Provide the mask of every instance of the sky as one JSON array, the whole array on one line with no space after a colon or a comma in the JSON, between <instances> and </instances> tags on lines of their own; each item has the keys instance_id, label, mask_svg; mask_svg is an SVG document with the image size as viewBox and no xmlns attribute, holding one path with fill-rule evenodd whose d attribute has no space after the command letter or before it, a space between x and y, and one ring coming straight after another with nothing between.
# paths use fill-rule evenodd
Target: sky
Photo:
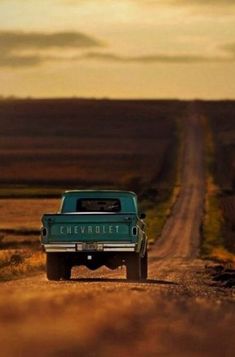
<instances>
[{"instance_id":1,"label":"sky","mask_svg":"<svg viewBox=\"0 0 235 357\"><path fill-rule=\"evenodd\" d=\"M39 0L0 0L0 96L41 97L149 98L212 99L235 99L235 0Z\"/></svg>"}]
</instances>

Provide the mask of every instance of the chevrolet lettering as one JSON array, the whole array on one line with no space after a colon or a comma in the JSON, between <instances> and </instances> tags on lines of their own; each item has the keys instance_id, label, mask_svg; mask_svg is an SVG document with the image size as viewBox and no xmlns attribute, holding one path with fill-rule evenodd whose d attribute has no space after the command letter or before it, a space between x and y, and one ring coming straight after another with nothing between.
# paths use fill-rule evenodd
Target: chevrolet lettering
<instances>
[{"instance_id":1,"label":"chevrolet lettering","mask_svg":"<svg viewBox=\"0 0 235 357\"><path fill-rule=\"evenodd\" d=\"M105 234L109 233L110 234L114 234L119 232L119 226L117 225L113 226L113 225L104 226L106 225L85 226L83 225L79 226L77 225L71 226L61 225L60 228L60 234L64 235L75 234Z\"/></svg>"},{"instance_id":2,"label":"chevrolet lettering","mask_svg":"<svg viewBox=\"0 0 235 357\"><path fill-rule=\"evenodd\" d=\"M147 279L147 239L145 231L144 214L140 214L138 210L137 197L135 193L127 191L101 190L97 191L93 190L78 190L74 191L66 191L62 196L61 206L59 212L55 214L44 214L42 218L41 241L42 245L47 257L46 269L48 280L70 280L72 267L84 265L93 270L97 269L103 265L111 269L115 269L124 265L126 268L126 275L127 279L134 280Z\"/></svg>"}]
</instances>

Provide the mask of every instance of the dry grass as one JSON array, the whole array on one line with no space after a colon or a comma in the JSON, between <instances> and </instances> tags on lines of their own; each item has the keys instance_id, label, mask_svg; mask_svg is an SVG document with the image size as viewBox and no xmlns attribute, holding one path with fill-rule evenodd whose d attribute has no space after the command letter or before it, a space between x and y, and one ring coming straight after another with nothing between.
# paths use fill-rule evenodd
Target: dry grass
<instances>
[{"instance_id":1,"label":"dry grass","mask_svg":"<svg viewBox=\"0 0 235 357\"><path fill-rule=\"evenodd\" d=\"M176 152L172 156L172 169L173 177L172 184L173 182L172 188L169 192L166 197L159 202L156 200L151 208L146 210L147 216L146 222L147 224L148 243L153 244L160 235L163 228L168 218L171 214L174 206L179 196L181 189L181 183L180 174L182 157L184 145L184 139L183 141L184 133L184 128L180 120L176 120L177 132L177 147L175 148Z\"/></svg>"},{"instance_id":2,"label":"dry grass","mask_svg":"<svg viewBox=\"0 0 235 357\"><path fill-rule=\"evenodd\" d=\"M233 200L235 185L235 170L234 172L235 164L235 101L221 101L219 102L205 102L198 104L201 110L208 119L204 118L205 128L207 135L206 145L207 147L207 157L208 179L210 182L206 185L208 186L206 203L207 209L207 221L210 221L211 227L204 227L211 237L208 247L206 247L206 252L217 258L225 259L225 255L230 260L230 253L223 254L226 251L235 253L234 213L233 204L231 204ZM207 239L206 237L205 244Z\"/></svg>"},{"instance_id":3,"label":"dry grass","mask_svg":"<svg viewBox=\"0 0 235 357\"><path fill-rule=\"evenodd\" d=\"M218 187L214 183L213 177L208 174L207 180L207 184L206 188L207 190L205 200L205 207L203 223L203 234L204 240L202 246L202 254L210 257L214 248L217 247L223 247L223 241L222 230L224 219L223 221L223 216L222 211L220 207L218 195L219 191Z\"/></svg>"},{"instance_id":4,"label":"dry grass","mask_svg":"<svg viewBox=\"0 0 235 357\"><path fill-rule=\"evenodd\" d=\"M148 242L149 244L153 244L160 235L165 223L166 223L167 218L170 216L175 203L179 195L180 191L180 186L178 185L174 187L172 191L166 199L161 202L155 204L154 207L150 208L146 210L147 217L146 220L147 228Z\"/></svg>"},{"instance_id":5,"label":"dry grass","mask_svg":"<svg viewBox=\"0 0 235 357\"><path fill-rule=\"evenodd\" d=\"M206 188L205 205L203 223L203 240L201 248L201 252L204 257L216 260L223 262L235 262L235 255L227 251L225 247L225 243L223 235L223 231L224 221L223 212L221 208L220 199L220 189L216 183L214 178L213 171L215 156L215 146L212 132L207 119L203 117L204 129L205 133L206 159Z\"/></svg>"},{"instance_id":6,"label":"dry grass","mask_svg":"<svg viewBox=\"0 0 235 357\"><path fill-rule=\"evenodd\" d=\"M1 237L0 264L0 280L8 280L31 274L43 270L45 265L45 254L37 250L40 248L39 241L39 234L35 235L25 234L31 230L39 231L40 225L40 220L42 215L46 212L57 212L59 205L59 199L0 199L0 225Z\"/></svg>"},{"instance_id":7,"label":"dry grass","mask_svg":"<svg viewBox=\"0 0 235 357\"><path fill-rule=\"evenodd\" d=\"M45 255L41 251L33 252L28 249L20 250L16 250L11 249L7 250L0 251L0 280L9 280L26 275L31 275L29 274L33 273L44 270L45 265Z\"/></svg>"},{"instance_id":8,"label":"dry grass","mask_svg":"<svg viewBox=\"0 0 235 357\"><path fill-rule=\"evenodd\" d=\"M234 268L235 266L235 254L232 253L225 249L224 247L220 246L211 249L210 258L219 262L224 263L231 263Z\"/></svg>"},{"instance_id":9,"label":"dry grass","mask_svg":"<svg viewBox=\"0 0 235 357\"><path fill-rule=\"evenodd\" d=\"M203 222L203 240L201 249L202 255L207 257L211 257L212 251L215 247L222 246L222 232L223 216L220 208L218 199L219 189L215 183L213 175L213 164L215 156L215 150L213 136L209 123L208 118L202 117L202 123L204 127L206 166L206 189L205 202Z\"/></svg>"}]
</instances>

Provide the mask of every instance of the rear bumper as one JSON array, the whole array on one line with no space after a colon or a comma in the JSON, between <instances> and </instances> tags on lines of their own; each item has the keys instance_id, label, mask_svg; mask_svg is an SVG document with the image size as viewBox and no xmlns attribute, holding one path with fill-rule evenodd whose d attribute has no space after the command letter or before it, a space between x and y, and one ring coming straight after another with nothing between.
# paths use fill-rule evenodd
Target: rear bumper
<instances>
[{"instance_id":1,"label":"rear bumper","mask_svg":"<svg viewBox=\"0 0 235 357\"><path fill-rule=\"evenodd\" d=\"M76 243L69 243L62 244L64 243L56 244L43 244L43 249L44 247L45 252L49 253L52 252L135 252L137 249L137 244L135 243L109 243L103 242L97 243L97 248L95 249L86 249L83 245L83 243L78 242Z\"/></svg>"}]
</instances>

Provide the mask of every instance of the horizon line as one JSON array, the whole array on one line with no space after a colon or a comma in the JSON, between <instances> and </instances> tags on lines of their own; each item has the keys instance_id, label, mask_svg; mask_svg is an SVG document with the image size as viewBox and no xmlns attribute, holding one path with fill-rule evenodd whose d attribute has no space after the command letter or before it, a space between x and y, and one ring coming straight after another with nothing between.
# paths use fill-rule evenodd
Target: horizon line
<instances>
[{"instance_id":1,"label":"horizon line","mask_svg":"<svg viewBox=\"0 0 235 357\"><path fill-rule=\"evenodd\" d=\"M92 97L86 96L78 96L74 95L70 96L34 96L27 96L21 97L23 96L10 95L8 96L0 95L0 101L9 101L20 100L24 101L51 100L85 100L90 101L88 100L99 101L235 101L235 97L226 97L216 98L210 97L206 98L196 97L189 98L165 97L139 97L133 98L123 97L108 97L104 96L100 97L90 96Z\"/></svg>"}]
</instances>

